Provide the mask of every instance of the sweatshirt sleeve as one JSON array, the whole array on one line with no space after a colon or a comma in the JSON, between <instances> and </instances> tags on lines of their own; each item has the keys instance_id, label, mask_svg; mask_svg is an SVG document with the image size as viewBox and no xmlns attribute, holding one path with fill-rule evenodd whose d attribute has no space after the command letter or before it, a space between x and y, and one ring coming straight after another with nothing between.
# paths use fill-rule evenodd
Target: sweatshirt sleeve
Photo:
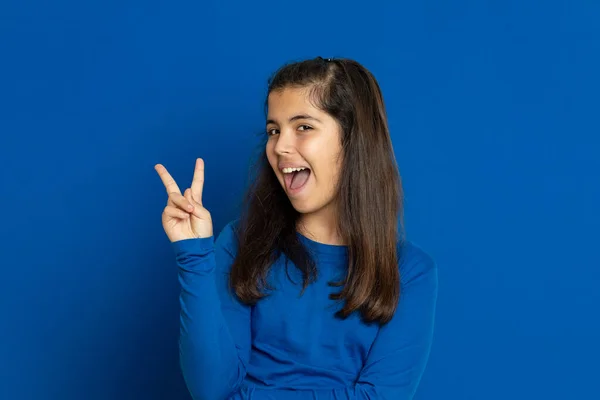
<instances>
[{"instance_id":1,"label":"sweatshirt sleeve","mask_svg":"<svg viewBox=\"0 0 600 400\"><path fill-rule=\"evenodd\" d=\"M438 283L437 266L431 258L416 246L412 245L405 250L404 261L400 262L401 283L401 295L398 307L392 320L381 328L372 346L366 362L360 374L354 389L354 400L379 399L409 400L413 398L427 363L431 347L434 325L434 317L437 299Z\"/></svg>"},{"instance_id":2,"label":"sweatshirt sleeve","mask_svg":"<svg viewBox=\"0 0 600 400\"><path fill-rule=\"evenodd\" d=\"M176 262L178 269L178 278L181 286L180 299L180 335L179 342L180 364L185 382L191 395L194 400L222 400L233 396L240 388L245 376L250 354L250 343L251 308L240 302L228 288L228 275L237 250L237 245L234 233L230 222L222 231L215 242L214 237L181 240L172 243L176 256Z\"/></svg>"}]
</instances>

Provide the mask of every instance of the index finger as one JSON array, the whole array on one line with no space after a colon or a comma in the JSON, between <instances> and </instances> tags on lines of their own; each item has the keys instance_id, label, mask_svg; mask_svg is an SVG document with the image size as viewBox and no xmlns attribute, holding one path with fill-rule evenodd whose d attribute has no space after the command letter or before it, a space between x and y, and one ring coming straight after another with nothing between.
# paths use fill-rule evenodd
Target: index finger
<instances>
[{"instance_id":1,"label":"index finger","mask_svg":"<svg viewBox=\"0 0 600 400\"><path fill-rule=\"evenodd\" d=\"M162 164L155 165L155 169L159 175L162 181L165 186L167 193L175 192L181 194L181 192L178 186L175 181Z\"/></svg>"},{"instance_id":2,"label":"index finger","mask_svg":"<svg viewBox=\"0 0 600 400\"><path fill-rule=\"evenodd\" d=\"M196 163L192 183L191 187L192 195L195 201L202 205L202 196L204 180L204 163L203 159L199 158L196 161Z\"/></svg>"}]
</instances>

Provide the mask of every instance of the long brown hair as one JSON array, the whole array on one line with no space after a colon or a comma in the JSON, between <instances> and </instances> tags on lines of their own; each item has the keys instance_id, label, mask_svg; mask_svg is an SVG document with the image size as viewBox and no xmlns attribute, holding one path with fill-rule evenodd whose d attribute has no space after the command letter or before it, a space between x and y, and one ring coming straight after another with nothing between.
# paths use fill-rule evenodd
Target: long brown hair
<instances>
[{"instance_id":1,"label":"long brown hair","mask_svg":"<svg viewBox=\"0 0 600 400\"><path fill-rule=\"evenodd\" d=\"M387 323L394 314L400 296L400 281L398 265L400 245L403 234L403 197L401 181L389 133L385 108L380 88L374 76L358 62L348 59L324 59L319 57L282 66L269 80L267 95L274 91L290 87L303 87L311 89L312 99L318 107L333 117L340 124L343 161L337 189L338 229L348 249L348 262L347 275L343 281L329 283L342 288L339 292L331 295L331 299L345 302L338 315L343 318L358 310L365 321ZM266 295L265 290L269 288L267 277L271 264L283 253L301 271L303 278L303 290L316 279L317 268L313 259L297 235L296 226L300 213L295 210L276 177L263 149L255 169L256 173L244 197L243 210L237 226L238 252L231 269L230 284L237 297L246 304L254 304Z\"/></svg>"}]
</instances>

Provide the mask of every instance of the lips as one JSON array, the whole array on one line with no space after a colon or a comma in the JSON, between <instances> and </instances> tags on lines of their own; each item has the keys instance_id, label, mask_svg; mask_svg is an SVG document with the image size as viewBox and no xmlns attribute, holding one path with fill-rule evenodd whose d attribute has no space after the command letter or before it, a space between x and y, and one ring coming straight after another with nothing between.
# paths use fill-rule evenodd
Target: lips
<instances>
[{"instance_id":1,"label":"lips","mask_svg":"<svg viewBox=\"0 0 600 400\"><path fill-rule=\"evenodd\" d=\"M280 162L278 165L279 170L281 171L285 168L308 168L308 166L302 164L289 162Z\"/></svg>"}]
</instances>

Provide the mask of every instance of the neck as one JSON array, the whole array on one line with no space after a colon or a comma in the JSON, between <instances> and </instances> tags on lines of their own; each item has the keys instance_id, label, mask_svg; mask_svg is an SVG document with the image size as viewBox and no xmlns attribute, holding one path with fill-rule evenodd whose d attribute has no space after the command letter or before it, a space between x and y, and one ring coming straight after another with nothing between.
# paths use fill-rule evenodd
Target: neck
<instances>
[{"instance_id":1,"label":"neck","mask_svg":"<svg viewBox=\"0 0 600 400\"><path fill-rule=\"evenodd\" d=\"M326 208L313 213L302 214L297 224L297 230L303 235L319 243L335 245L344 245L343 239L337 229L337 220L335 215L330 208Z\"/></svg>"}]
</instances>

